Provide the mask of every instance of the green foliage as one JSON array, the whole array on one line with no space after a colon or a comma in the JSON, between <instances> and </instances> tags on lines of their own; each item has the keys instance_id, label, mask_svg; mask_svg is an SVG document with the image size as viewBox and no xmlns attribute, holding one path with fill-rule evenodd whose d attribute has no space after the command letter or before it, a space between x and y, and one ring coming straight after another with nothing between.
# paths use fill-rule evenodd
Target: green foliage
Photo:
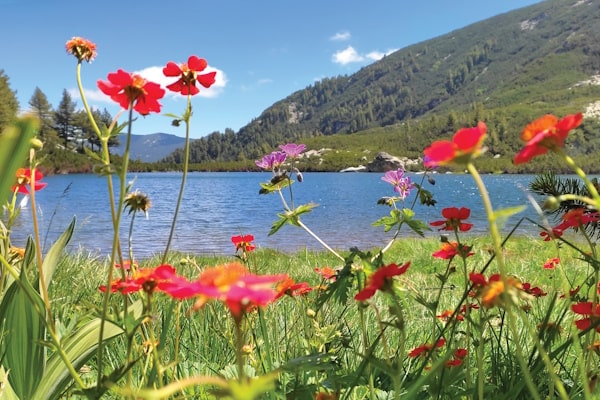
<instances>
[{"instance_id":1,"label":"green foliage","mask_svg":"<svg viewBox=\"0 0 600 400\"><path fill-rule=\"evenodd\" d=\"M9 78L5 75L4 71L0 69L0 133L16 118L19 107L19 104L16 96L16 92L11 89L9 83Z\"/></svg>"},{"instance_id":2,"label":"green foliage","mask_svg":"<svg viewBox=\"0 0 600 400\"><path fill-rule=\"evenodd\" d=\"M15 182L15 173L18 168L24 165L31 145L31 141L35 136L35 132L38 125L37 121L32 118L25 118L17 121L13 124L6 127L0 135L0 171L3 171L0 175L0 202L2 203L7 199L11 187Z\"/></svg>"}]
</instances>

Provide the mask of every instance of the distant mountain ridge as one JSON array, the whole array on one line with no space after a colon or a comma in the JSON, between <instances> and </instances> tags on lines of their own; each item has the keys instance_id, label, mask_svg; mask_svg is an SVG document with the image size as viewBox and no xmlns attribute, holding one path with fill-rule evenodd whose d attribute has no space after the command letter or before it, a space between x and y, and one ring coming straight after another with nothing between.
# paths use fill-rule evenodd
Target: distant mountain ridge
<instances>
[{"instance_id":1,"label":"distant mountain ridge","mask_svg":"<svg viewBox=\"0 0 600 400\"><path fill-rule=\"evenodd\" d=\"M185 138L171 134L163 133L154 133L149 135L132 134L130 145L130 159L146 162L157 162L173 152L177 149L185 147ZM119 155L123 155L125 148L125 140L123 136L119 145L110 150Z\"/></svg>"},{"instance_id":2,"label":"distant mountain ridge","mask_svg":"<svg viewBox=\"0 0 600 400\"><path fill-rule=\"evenodd\" d=\"M559 114L584 109L600 96L600 85L576 86L600 73L600 0L547 0L537 4L499 15L438 37L399 50L351 75L326 78L298 91L275 103L237 132L213 133L192 143L190 163L200 163L214 161L225 162L257 159L280 144L336 135L336 146L354 140L355 134L386 127L394 130L394 134L402 136L397 147L384 149L393 155L420 154L427 143L482 118L486 118L496 154L507 154L520 147L518 135L513 134L532 118L550 112ZM184 153L179 149L162 160L169 163L182 163ZM600 150L598 137L583 138ZM428 127L418 126L427 121Z\"/></svg>"}]
</instances>

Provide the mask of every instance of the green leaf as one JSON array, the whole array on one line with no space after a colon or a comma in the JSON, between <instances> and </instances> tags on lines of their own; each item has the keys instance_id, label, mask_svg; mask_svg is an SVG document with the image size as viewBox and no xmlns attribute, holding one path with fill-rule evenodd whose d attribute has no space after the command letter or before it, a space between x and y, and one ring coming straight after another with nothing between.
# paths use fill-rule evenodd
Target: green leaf
<instances>
[{"instance_id":1,"label":"green leaf","mask_svg":"<svg viewBox=\"0 0 600 400\"><path fill-rule=\"evenodd\" d=\"M18 396L17 396L12 388L8 379L8 375L5 370L1 365L0 368L0 399L5 400L20 400Z\"/></svg>"},{"instance_id":2,"label":"green leaf","mask_svg":"<svg viewBox=\"0 0 600 400\"><path fill-rule=\"evenodd\" d=\"M269 236L274 234L286 224L286 223L297 226L300 226L299 217L301 215L309 212L318 205L314 203L310 203L308 204L302 205L293 210L282 213L278 213L279 219L273 223L270 231Z\"/></svg>"},{"instance_id":3,"label":"green leaf","mask_svg":"<svg viewBox=\"0 0 600 400\"><path fill-rule=\"evenodd\" d=\"M4 129L0 136L0 204L4 204L8 198L12 185L16 182L15 174L16 170L24 164L27 158L28 152L31 146L31 139L35 137L35 133L39 124L37 120L31 117L27 117L18 120L13 124Z\"/></svg>"},{"instance_id":4,"label":"green leaf","mask_svg":"<svg viewBox=\"0 0 600 400\"><path fill-rule=\"evenodd\" d=\"M390 216L383 217L376 221L371 225L376 226L384 226L384 231L387 232L402 221L401 214L402 214L401 210L395 209L390 210Z\"/></svg>"},{"instance_id":5,"label":"green leaf","mask_svg":"<svg viewBox=\"0 0 600 400\"><path fill-rule=\"evenodd\" d=\"M61 347L64 352L76 370L82 367L85 362L93 355L99 344L99 336L101 319L95 318L85 324L61 341ZM51 400L58 399L66 387L72 380L69 370L58 353L54 352L49 358L45 369L43 377L33 396L28 398L44 400ZM107 341L116 337L124 333L123 329L117 325L109 321L105 321L105 323L102 341Z\"/></svg>"},{"instance_id":6,"label":"green leaf","mask_svg":"<svg viewBox=\"0 0 600 400\"><path fill-rule=\"evenodd\" d=\"M518 206L501 209L495 210L493 214L495 220L500 227L505 223L508 218L512 216L522 212L527 208L524 204L520 206Z\"/></svg>"},{"instance_id":7,"label":"green leaf","mask_svg":"<svg viewBox=\"0 0 600 400\"><path fill-rule=\"evenodd\" d=\"M261 189L259 190L259 194L269 194L280 190L290 185L293 181L289 179L285 179L281 180L276 180L274 183L273 181L264 183L260 183Z\"/></svg>"},{"instance_id":8,"label":"green leaf","mask_svg":"<svg viewBox=\"0 0 600 400\"><path fill-rule=\"evenodd\" d=\"M285 363L281 368L290 372L309 371L320 371L331 370L337 368L335 361L336 359L334 355L326 353L317 353L292 359Z\"/></svg>"},{"instance_id":9,"label":"green leaf","mask_svg":"<svg viewBox=\"0 0 600 400\"><path fill-rule=\"evenodd\" d=\"M13 282L6 292L0 304L0 316L2 316L3 334L3 339L0 344L0 352L3 356L2 364L9 372L8 379L13 390L22 399L37 399L32 395L42 378L45 361L45 350L41 343L44 339L45 329L43 317L45 312L43 300L26 278L25 267L23 267L18 281Z\"/></svg>"},{"instance_id":10,"label":"green leaf","mask_svg":"<svg viewBox=\"0 0 600 400\"><path fill-rule=\"evenodd\" d=\"M47 290L50 284L53 275L58 265L61 255L71 238L75 227L76 218L74 217L71 223L56 241L50 249L43 260L42 267L46 289ZM42 292L41 285L38 291Z\"/></svg>"}]
</instances>

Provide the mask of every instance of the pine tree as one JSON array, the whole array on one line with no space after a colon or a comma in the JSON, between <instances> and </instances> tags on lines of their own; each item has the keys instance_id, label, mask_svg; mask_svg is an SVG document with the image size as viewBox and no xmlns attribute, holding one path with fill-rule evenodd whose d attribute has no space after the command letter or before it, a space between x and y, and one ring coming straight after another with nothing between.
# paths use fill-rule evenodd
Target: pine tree
<instances>
[{"instance_id":1,"label":"pine tree","mask_svg":"<svg viewBox=\"0 0 600 400\"><path fill-rule=\"evenodd\" d=\"M16 96L16 92L12 90L9 85L9 78L5 75L3 70L0 70L0 132L16 118L19 107L19 104Z\"/></svg>"},{"instance_id":2,"label":"pine tree","mask_svg":"<svg viewBox=\"0 0 600 400\"><path fill-rule=\"evenodd\" d=\"M59 137L63 139L65 148L67 150L69 138L73 137L75 133L75 121L76 115L75 110L76 104L72 99L67 90L64 90L62 98L57 110L56 110L54 119L55 123L55 127Z\"/></svg>"},{"instance_id":3,"label":"pine tree","mask_svg":"<svg viewBox=\"0 0 600 400\"><path fill-rule=\"evenodd\" d=\"M32 96L28 103L31 108L31 111L37 116L40 122L39 137L43 140L47 140L57 135L54 126L54 112L51 105L48 100L47 97L39 87L36 87Z\"/></svg>"}]
</instances>

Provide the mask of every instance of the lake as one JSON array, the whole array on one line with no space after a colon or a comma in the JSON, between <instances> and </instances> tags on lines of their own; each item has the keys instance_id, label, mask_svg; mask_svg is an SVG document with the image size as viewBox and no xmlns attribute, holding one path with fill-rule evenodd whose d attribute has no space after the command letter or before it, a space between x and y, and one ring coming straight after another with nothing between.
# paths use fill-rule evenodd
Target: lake
<instances>
[{"instance_id":1,"label":"lake","mask_svg":"<svg viewBox=\"0 0 600 400\"><path fill-rule=\"evenodd\" d=\"M303 230L294 226L286 225L273 236L267 236L272 223L277 220L277 214L283 210L280 199L276 194L259 195L260 183L271 179L271 173L189 173L188 179L171 249L198 254L214 254L231 255L235 251L230 239L232 235L254 234L257 247L273 248L286 252L292 252L301 249L322 249L321 245ZM310 213L302 216L302 221L333 248L345 250L354 246L364 249L383 246L392 237L392 232L385 233L382 227L374 227L371 223L389 214L390 208L376 203L380 197L393 195L392 186L381 180L382 173L305 173L303 182L293 184L295 205L313 202L319 205ZM44 178L48 186L36 194L41 226L41 236L46 250L68 225L74 215L78 218L76 228L69 250L83 249L93 253L108 254L112 241L110 211L105 178L92 175L58 175ZM143 173L130 176L134 182L132 188L146 193L153 203L147 220L140 214L135 218L133 247L137 259L164 252L181 179L180 173ZM454 174L435 174L435 186L424 182L423 186L432 192L438 202L435 207L415 206L416 218L428 222L441 219L441 209L454 206L470 208L474 233L486 233L487 221L478 191L470 175ZM534 175L486 175L484 179L495 209L527 204L526 211L509 219L503 231L509 231L521 217L527 216L537 220L537 214L529 203L527 188ZM13 245L23 246L27 235L31 230L31 209L24 208L13 230ZM127 247L127 234L131 217L126 212L123 217L121 235L124 251ZM523 223L517 233L537 236L538 229L532 223ZM420 181L424 175L409 174L415 183ZM411 205L416 189L405 203ZM403 235L415 235L403 227ZM439 231L431 231L426 235L438 235Z\"/></svg>"}]
</instances>

